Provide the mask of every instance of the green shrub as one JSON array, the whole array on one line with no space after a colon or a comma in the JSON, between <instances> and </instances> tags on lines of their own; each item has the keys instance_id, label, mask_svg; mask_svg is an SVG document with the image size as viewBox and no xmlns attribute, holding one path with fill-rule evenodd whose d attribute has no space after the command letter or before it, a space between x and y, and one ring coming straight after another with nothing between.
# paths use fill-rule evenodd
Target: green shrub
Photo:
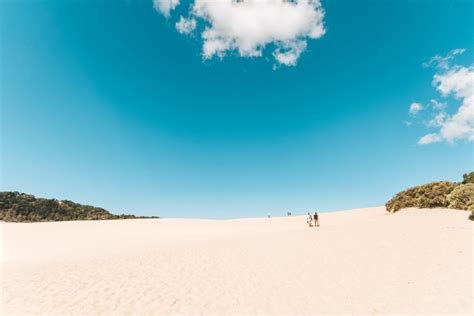
<instances>
[{"instance_id":1,"label":"green shrub","mask_svg":"<svg viewBox=\"0 0 474 316\"><path fill-rule=\"evenodd\" d=\"M451 193L447 197L449 204L449 208L464 210L469 210L474 211L474 183L467 183L465 184L461 184L455 187Z\"/></svg>"},{"instance_id":2,"label":"green shrub","mask_svg":"<svg viewBox=\"0 0 474 316\"><path fill-rule=\"evenodd\" d=\"M474 172L469 172L471 173L467 173L463 175L463 182L464 184L469 183L474 183Z\"/></svg>"},{"instance_id":3,"label":"green shrub","mask_svg":"<svg viewBox=\"0 0 474 316\"><path fill-rule=\"evenodd\" d=\"M403 208L415 207L418 208L446 208L450 205L446 197L456 187L456 183L444 181L434 182L423 185L410 188L397 194L390 200L386 204L386 210L390 212L395 212Z\"/></svg>"}]
</instances>

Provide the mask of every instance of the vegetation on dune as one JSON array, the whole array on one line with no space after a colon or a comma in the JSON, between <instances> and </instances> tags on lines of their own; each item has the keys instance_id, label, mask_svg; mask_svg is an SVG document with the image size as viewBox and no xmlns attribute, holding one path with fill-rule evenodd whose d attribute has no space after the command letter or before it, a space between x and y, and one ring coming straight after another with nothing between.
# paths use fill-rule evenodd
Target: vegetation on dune
<instances>
[{"instance_id":1,"label":"vegetation on dune","mask_svg":"<svg viewBox=\"0 0 474 316\"><path fill-rule=\"evenodd\" d=\"M474 183L468 183L464 184L461 184L455 187L451 193L447 197L449 204L449 208L467 210L474 211Z\"/></svg>"},{"instance_id":2,"label":"vegetation on dune","mask_svg":"<svg viewBox=\"0 0 474 316\"><path fill-rule=\"evenodd\" d=\"M474 171L463 175L463 182L460 183L444 181L434 182L410 188L397 194L390 200L386 204L386 210L390 212L395 212L401 209L413 207L416 208L447 208L465 210L469 210L473 212L469 218L474 220Z\"/></svg>"},{"instance_id":3,"label":"vegetation on dune","mask_svg":"<svg viewBox=\"0 0 474 316\"><path fill-rule=\"evenodd\" d=\"M62 200L38 198L32 195L16 192L0 192L0 220L10 222L32 222L55 221L88 220L126 219L133 218L145 218L132 215L115 215L102 208L87 205L83 205L66 200Z\"/></svg>"},{"instance_id":4,"label":"vegetation on dune","mask_svg":"<svg viewBox=\"0 0 474 316\"><path fill-rule=\"evenodd\" d=\"M419 186L413 187L399 193L389 201L386 204L387 211L394 212L404 208L408 208L412 207L419 208L427 208L448 207L449 203L446 196L456 187L456 183L444 181L439 182L434 182Z\"/></svg>"}]
</instances>

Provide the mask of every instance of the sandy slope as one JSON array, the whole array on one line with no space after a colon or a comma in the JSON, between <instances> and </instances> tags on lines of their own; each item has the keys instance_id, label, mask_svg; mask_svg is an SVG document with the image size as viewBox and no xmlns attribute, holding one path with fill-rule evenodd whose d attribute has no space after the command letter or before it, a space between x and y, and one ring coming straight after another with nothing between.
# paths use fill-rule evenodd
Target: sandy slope
<instances>
[{"instance_id":1,"label":"sandy slope","mask_svg":"<svg viewBox=\"0 0 474 316\"><path fill-rule=\"evenodd\" d=\"M31 313L58 314L123 314L135 312L139 314L188 313L195 312L220 314L229 313L426 313L471 313L473 298L472 263L473 223L467 220L467 212L448 210L407 210L388 215L381 207L321 214L321 228L307 228L304 217L249 219L223 221L167 219L155 220L130 220L25 224L0 224L2 240L1 314Z\"/></svg>"}]
</instances>

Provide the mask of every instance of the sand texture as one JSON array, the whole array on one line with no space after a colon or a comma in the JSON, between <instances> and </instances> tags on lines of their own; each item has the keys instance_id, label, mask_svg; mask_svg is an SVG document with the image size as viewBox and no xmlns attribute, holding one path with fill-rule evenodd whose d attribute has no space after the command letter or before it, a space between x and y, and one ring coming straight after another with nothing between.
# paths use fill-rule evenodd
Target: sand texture
<instances>
[{"instance_id":1,"label":"sand texture","mask_svg":"<svg viewBox=\"0 0 474 316\"><path fill-rule=\"evenodd\" d=\"M427 314L442 313L471 315L473 303L473 222L467 220L468 212L452 210L403 210L394 214L387 214L382 207L320 214L321 227L309 229L304 216L229 220L153 219L40 223L1 223L1 296L0 314L6 315L35 313L49 315L68 314L105 315L138 314L233 314L252 313L269 314L376 313Z\"/></svg>"}]
</instances>

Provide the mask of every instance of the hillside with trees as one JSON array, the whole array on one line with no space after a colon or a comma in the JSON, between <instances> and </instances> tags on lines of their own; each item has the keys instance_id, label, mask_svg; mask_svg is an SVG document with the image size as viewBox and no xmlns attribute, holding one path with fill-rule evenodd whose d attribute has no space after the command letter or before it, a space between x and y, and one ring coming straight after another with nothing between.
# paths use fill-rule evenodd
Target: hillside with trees
<instances>
[{"instance_id":1,"label":"hillside with trees","mask_svg":"<svg viewBox=\"0 0 474 316\"><path fill-rule=\"evenodd\" d=\"M390 212L395 212L401 209L413 207L418 208L447 208L472 211L474 215L474 171L463 175L463 182L450 182L444 181L434 182L410 188L397 194L390 200L386 204L386 210Z\"/></svg>"},{"instance_id":2,"label":"hillside with trees","mask_svg":"<svg viewBox=\"0 0 474 316\"><path fill-rule=\"evenodd\" d=\"M39 198L29 194L14 192L0 192L0 220L8 222L34 222L57 221L90 220L128 219L139 218L151 218L149 217L138 217L134 215L127 215L123 214L119 215L112 214L105 209L87 205L83 205L67 200L62 200Z\"/></svg>"}]
</instances>

